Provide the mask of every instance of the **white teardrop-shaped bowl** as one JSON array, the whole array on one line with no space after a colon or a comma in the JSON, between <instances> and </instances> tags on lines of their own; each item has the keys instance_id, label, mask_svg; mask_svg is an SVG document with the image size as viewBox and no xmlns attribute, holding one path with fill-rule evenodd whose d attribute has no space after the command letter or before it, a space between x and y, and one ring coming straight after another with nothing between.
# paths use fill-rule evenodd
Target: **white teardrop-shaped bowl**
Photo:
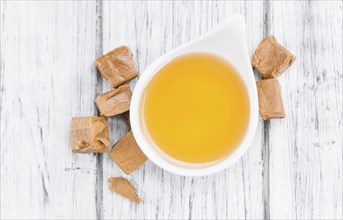
<instances>
[{"instance_id":1,"label":"white teardrop-shaped bowl","mask_svg":"<svg viewBox=\"0 0 343 220\"><path fill-rule=\"evenodd\" d=\"M256 130L258 119L258 102L256 84L251 65L246 42L245 26L244 19L239 15L234 15L229 19L221 23L208 33L162 56L151 64L141 75L134 89L130 109L131 128L135 138L140 148L149 159L158 166L168 171L179 175L190 176L202 176L212 174L220 171L228 167L238 160L247 150L254 136ZM250 105L250 117L247 131L242 141L235 151L222 160L204 164L195 164L178 161L164 154L155 144L150 137L145 127L142 108L142 104L144 91L151 78L155 75L159 68L172 59L180 55L198 52L209 53L217 55L225 59L237 70L244 82L248 93Z\"/></svg>"}]
</instances>

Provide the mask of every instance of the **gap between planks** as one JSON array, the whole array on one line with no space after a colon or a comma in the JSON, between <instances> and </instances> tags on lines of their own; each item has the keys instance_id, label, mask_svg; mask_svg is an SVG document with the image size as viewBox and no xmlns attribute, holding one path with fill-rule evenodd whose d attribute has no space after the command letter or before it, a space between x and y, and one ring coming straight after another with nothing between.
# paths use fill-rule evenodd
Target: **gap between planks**
<instances>
[{"instance_id":1,"label":"gap between planks","mask_svg":"<svg viewBox=\"0 0 343 220\"><path fill-rule=\"evenodd\" d=\"M103 219L103 154L97 152L96 157L96 184L95 188L96 194L95 193L96 209L96 215L97 219ZM95 57L97 58L103 54L103 0L96 0L96 30ZM102 77L96 69L96 81L95 92L96 96L103 92L103 81ZM95 115L99 115L99 112L94 102Z\"/></svg>"},{"instance_id":2,"label":"gap between planks","mask_svg":"<svg viewBox=\"0 0 343 220\"><path fill-rule=\"evenodd\" d=\"M263 207L264 219L270 219L270 164L270 153L269 155L270 150L269 141L270 126L270 122L268 119L267 121L263 121L263 135L264 135L262 143L262 152L263 168L262 172L263 178L263 191L262 189L263 197ZM269 36L270 32L271 23L270 18L270 2L269 0L265 0L263 3L263 16L264 14L263 23L263 37Z\"/></svg>"}]
</instances>

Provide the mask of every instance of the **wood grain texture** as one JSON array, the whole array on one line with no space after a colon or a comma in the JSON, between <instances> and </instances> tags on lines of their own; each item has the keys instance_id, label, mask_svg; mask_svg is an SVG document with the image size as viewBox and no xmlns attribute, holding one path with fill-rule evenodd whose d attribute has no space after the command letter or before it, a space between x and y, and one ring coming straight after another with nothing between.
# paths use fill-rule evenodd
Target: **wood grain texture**
<instances>
[{"instance_id":1,"label":"wood grain texture","mask_svg":"<svg viewBox=\"0 0 343 220\"><path fill-rule=\"evenodd\" d=\"M114 176L127 176L105 155L104 160L104 205L103 209L105 219L202 219L226 219L263 218L265 214L263 206L263 179L262 172L263 168L262 155L262 125L260 125L254 143L247 154L231 168L215 175L200 178L180 177L164 171L149 161L141 168L128 177L138 189L138 193L144 201L142 205L137 206L115 194L109 193L107 178ZM144 71L144 69L158 57L174 48L207 32L216 24L235 13L246 15L250 53L263 36L263 3L249 3L237 2L233 3L215 2L151 2L147 3L137 2L104 2L103 33L103 39L104 53L121 45L128 45L134 52L140 74ZM111 131L112 137L114 142L124 135L128 128L122 119L113 117ZM104 91L110 90L109 84L104 81ZM130 83L133 89L136 80Z\"/></svg>"},{"instance_id":2,"label":"wood grain texture","mask_svg":"<svg viewBox=\"0 0 343 220\"><path fill-rule=\"evenodd\" d=\"M103 1L52 1L12 2L0 1L0 215L0 219L19 219L23 218L42 219L267 219L342 219L343 193L342 174L343 170L342 133L343 120L342 25L342 3L338 1L325 2L235 1ZM254 140L248 152L233 167L214 175L195 178L177 176L166 172L149 162L129 176L125 175L107 154L72 154L69 145L69 132L71 116L86 116L99 114L93 102L96 95L111 89L109 83L98 74L93 66L95 58L120 45L128 45L133 51L140 74L159 56L205 33L218 23L234 13L242 14L246 18L249 54L252 53L264 36L274 34L277 40L297 56L295 63L279 78L287 114L286 119L264 122L260 119ZM136 205L108 190L108 179L113 176L125 176L138 188L138 193L144 204ZM111 117L109 120L112 144L120 139L128 130L127 124L119 117ZM129 83L133 90L137 79ZM256 73L256 80L261 77Z\"/></svg>"},{"instance_id":3,"label":"wood grain texture","mask_svg":"<svg viewBox=\"0 0 343 220\"><path fill-rule=\"evenodd\" d=\"M95 110L94 101L95 95L96 73L92 66L95 56L95 7L94 3L72 2L64 2L63 4L56 2L1 2L1 108L1 219L40 218L44 219L49 218L96 218L95 209L96 160L93 154L80 155L71 153L69 137L70 122L72 116L84 116L93 115Z\"/></svg>"},{"instance_id":4,"label":"wood grain texture","mask_svg":"<svg viewBox=\"0 0 343 220\"><path fill-rule=\"evenodd\" d=\"M315 2L271 2L270 9L270 34L274 34L277 40L297 56L297 60L279 79L282 89L287 117L283 120L271 120L269 133L270 157L270 206L271 218L296 219L342 219L343 196L342 171L342 132L342 78L342 2Z\"/></svg>"}]
</instances>

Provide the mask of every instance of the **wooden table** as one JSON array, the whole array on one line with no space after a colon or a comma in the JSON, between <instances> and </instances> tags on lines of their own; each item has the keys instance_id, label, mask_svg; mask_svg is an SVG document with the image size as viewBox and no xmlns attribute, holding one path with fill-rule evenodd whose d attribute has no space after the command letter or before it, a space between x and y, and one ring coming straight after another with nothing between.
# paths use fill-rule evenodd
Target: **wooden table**
<instances>
[{"instance_id":1,"label":"wooden table","mask_svg":"<svg viewBox=\"0 0 343 220\"><path fill-rule=\"evenodd\" d=\"M97 219L156 219L266 219L271 218L296 219L343 219L343 192L342 109L343 105L342 40L342 1L308 1L212 2L178 2L72 1L59 2L55 1L9 2L1 1L0 24L1 33L0 52L0 110L1 218ZM72 154L69 142L70 117L96 115L97 111L94 100L97 94L110 90L109 83L99 75L93 65L95 58L120 45L127 45L133 50L140 74L159 56L205 33L218 23L234 13L242 14L246 20L249 51L251 55L259 42L267 35L272 34L287 48L298 57L296 62L279 78L287 116L284 120L259 121L257 132L249 150L242 159L226 170L211 176L192 178L173 175L148 162L140 169L128 177L138 189L138 194L143 198L143 204L136 205L109 191L108 178L114 176L126 176L110 159L107 154ZM129 130L122 118L110 118L111 139L113 144ZM134 87L137 79L129 84ZM255 73L256 80L261 77Z\"/></svg>"}]
</instances>

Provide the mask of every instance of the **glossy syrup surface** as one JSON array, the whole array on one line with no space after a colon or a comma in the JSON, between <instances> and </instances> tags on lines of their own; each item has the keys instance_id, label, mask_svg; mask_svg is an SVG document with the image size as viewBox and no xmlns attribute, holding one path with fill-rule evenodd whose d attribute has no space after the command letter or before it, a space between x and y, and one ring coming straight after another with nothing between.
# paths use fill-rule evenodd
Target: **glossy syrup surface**
<instances>
[{"instance_id":1,"label":"glossy syrup surface","mask_svg":"<svg viewBox=\"0 0 343 220\"><path fill-rule=\"evenodd\" d=\"M243 139L248 126L249 116L249 98L244 83L235 69L227 62L221 58L210 54L200 53L194 53L181 56L174 59L162 66L150 81L145 89L142 109L147 130L150 136L157 146L165 153L173 158L184 162L195 163L203 163L219 160L227 156L235 150Z\"/></svg>"}]
</instances>

